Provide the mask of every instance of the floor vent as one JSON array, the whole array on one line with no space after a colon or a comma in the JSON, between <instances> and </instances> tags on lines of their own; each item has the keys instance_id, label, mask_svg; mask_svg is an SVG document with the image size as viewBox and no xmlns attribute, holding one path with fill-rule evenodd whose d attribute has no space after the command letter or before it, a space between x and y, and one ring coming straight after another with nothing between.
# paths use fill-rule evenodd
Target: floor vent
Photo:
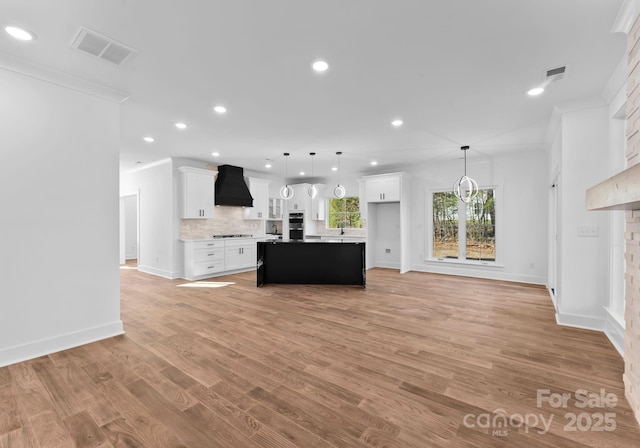
<instances>
[{"instance_id":1,"label":"floor vent","mask_svg":"<svg viewBox=\"0 0 640 448\"><path fill-rule=\"evenodd\" d=\"M122 66L137 54L137 51L127 46L113 40L96 32L82 27L70 46L83 52L89 54L102 60L107 61L116 65Z\"/></svg>"}]
</instances>

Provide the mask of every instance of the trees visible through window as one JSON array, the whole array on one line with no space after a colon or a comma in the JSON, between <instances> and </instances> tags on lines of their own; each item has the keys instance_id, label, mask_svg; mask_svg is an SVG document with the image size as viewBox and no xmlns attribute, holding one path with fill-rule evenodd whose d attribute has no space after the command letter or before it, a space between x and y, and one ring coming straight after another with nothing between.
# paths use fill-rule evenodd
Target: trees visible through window
<instances>
[{"instance_id":1,"label":"trees visible through window","mask_svg":"<svg viewBox=\"0 0 640 448\"><path fill-rule=\"evenodd\" d=\"M495 189L483 189L467 204L458 200L452 192L433 192L433 258L461 259L485 261L495 261ZM462 220L458 220L460 215L466 218Z\"/></svg>"},{"instance_id":2,"label":"trees visible through window","mask_svg":"<svg viewBox=\"0 0 640 448\"><path fill-rule=\"evenodd\" d=\"M335 198L330 198L328 201L328 228L362 228L362 221L360 218L359 197L346 197L341 199Z\"/></svg>"}]
</instances>

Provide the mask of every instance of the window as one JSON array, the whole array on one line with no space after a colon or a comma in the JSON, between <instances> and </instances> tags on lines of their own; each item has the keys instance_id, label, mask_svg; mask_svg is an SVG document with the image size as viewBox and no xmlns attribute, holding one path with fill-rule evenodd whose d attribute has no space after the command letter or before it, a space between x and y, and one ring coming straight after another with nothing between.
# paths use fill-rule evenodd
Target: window
<instances>
[{"instance_id":1,"label":"window","mask_svg":"<svg viewBox=\"0 0 640 448\"><path fill-rule=\"evenodd\" d=\"M359 197L346 197L341 199L335 198L329 198L328 203L328 228L362 228L362 220L360 219L359 202Z\"/></svg>"},{"instance_id":2,"label":"window","mask_svg":"<svg viewBox=\"0 0 640 448\"><path fill-rule=\"evenodd\" d=\"M496 220L495 205L495 189L481 189L475 197L467 204L457 199L452 192L433 192L433 257L440 259L456 259L486 261L495 261L495 224ZM465 218L460 221L459 216L463 216Z\"/></svg>"}]
</instances>

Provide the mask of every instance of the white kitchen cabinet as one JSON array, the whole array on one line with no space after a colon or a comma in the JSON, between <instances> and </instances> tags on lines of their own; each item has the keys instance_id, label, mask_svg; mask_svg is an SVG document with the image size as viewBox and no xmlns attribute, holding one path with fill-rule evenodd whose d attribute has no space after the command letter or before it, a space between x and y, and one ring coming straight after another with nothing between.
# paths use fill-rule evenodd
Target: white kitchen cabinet
<instances>
[{"instance_id":1,"label":"white kitchen cabinet","mask_svg":"<svg viewBox=\"0 0 640 448\"><path fill-rule=\"evenodd\" d=\"M317 195L311 201L311 210L310 219L315 220L324 221L326 213L326 185L322 184L315 184L317 191Z\"/></svg>"},{"instance_id":2,"label":"white kitchen cabinet","mask_svg":"<svg viewBox=\"0 0 640 448\"><path fill-rule=\"evenodd\" d=\"M301 211L310 211L311 207L311 199L309 196L307 191L310 185L309 183L305 183L301 184L290 185L293 189L294 193L293 197L288 201L288 212Z\"/></svg>"},{"instance_id":3,"label":"white kitchen cabinet","mask_svg":"<svg viewBox=\"0 0 640 448\"><path fill-rule=\"evenodd\" d=\"M388 174L390 175L368 176L366 178L366 194L367 202L372 202L376 203L385 202L400 202L401 177L396 174Z\"/></svg>"},{"instance_id":4,"label":"white kitchen cabinet","mask_svg":"<svg viewBox=\"0 0 640 448\"><path fill-rule=\"evenodd\" d=\"M279 198L269 198L269 220L283 220L283 199Z\"/></svg>"},{"instance_id":5,"label":"white kitchen cabinet","mask_svg":"<svg viewBox=\"0 0 640 448\"><path fill-rule=\"evenodd\" d=\"M225 271L225 252L224 241L221 240L217 241L184 241L184 275L186 279L193 280L197 280L215 275Z\"/></svg>"},{"instance_id":6,"label":"white kitchen cabinet","mask_svg":"<svg viewBox=\"0 0 640 448\"><path fill-rule=\"evenodd\" d=\"M232 240L225 240L225 270L230 271L240 269L252 268L256 266L256 239L234 239Z\"/></svg>"},{"instance_id":7,"label":"white kitchen cabinet","mask_svg":"<svg viewBox=\"0 0 640 448\"><path fill-rule=\"evenodd\" d=\"M180 192L179 197L181 202L180 207L182 219L201 219L212 218L215 205L215 176L218 171L207 170L189 167L179 167L180 175L181 178L179 184Z\"/></svg>"},{"instance_id":8,"label":"white kitchen cabinet","mask_svg":"<svg viewBox=\"0 0 640 448\"><path fill-rule=\"evenodd\" d=\"M244 211L244 219L256 220L267 219L269 211L269 185L270 181L267 180L249 177L248 180L250 193L253 198L253 207L247 207Z\"/></svg>"}]
</instances>

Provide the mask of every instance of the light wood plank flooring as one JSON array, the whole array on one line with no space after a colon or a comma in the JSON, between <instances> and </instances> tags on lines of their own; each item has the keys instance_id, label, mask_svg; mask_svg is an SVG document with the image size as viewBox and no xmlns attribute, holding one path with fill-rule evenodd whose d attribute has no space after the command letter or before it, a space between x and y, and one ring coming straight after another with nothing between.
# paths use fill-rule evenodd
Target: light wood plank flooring
<instances>
[{"instance_id":1,"label":"light wood plank flooring","mask_svg":"<svg viewBox=\"0 0 640 448\"><path fill-rule=\"evenodd\" d=\"M355 287L272 285L256 289L254 272L211 279L210 287L187 287L184 280L167 280L124 268L122 277L122 316L127 334L0 369L0 447L235 447L303 448L329 447L640 447L640 430L623 395L623 361L602 333L556 326L553 308L545 288L504 282L378 269L368 271L368 289ZM617 407L579 408L575 391L616 394ZM547 400L537 407L537 391L547 389L549 394L569 394L566 407L553 408Z\"/></svg>"}]
</instances>

